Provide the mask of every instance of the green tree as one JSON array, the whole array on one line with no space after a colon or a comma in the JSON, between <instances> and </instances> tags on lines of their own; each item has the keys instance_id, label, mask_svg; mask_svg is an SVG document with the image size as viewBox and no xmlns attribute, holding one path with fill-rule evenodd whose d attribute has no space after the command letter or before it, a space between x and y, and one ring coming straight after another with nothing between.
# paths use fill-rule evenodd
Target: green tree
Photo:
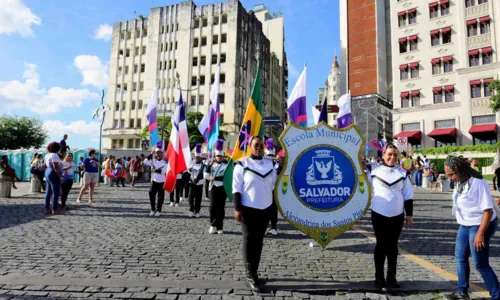
<instances>
[{"instance_id":1,"label":"green tree","mask_svg":"<svg viewBox=\"0 0 500 300\"><path fill-rule=\"evenodd\" d=\"M0 149L4 149L13 150L23 148L28 149L32 147L35 148L40 148L46 141L48 137L48 131L43 126L42 122L37 118L33 118L14 116L0 116Z\"/></svg>"},{"instance_id":2,"label":"green tree","mask_svg":"<svg viewBox=\"0 0 500 300\"><path fill-rule=\"evenodd\" d=\"M500 111L500 82L499 80L495 80L490 83L488 87L491 92L492 90L492 94L490 98L490 106L495 113L499 111Z\"/></svg>"},{"instance_id":3,"label":"green tree","mask_svg":"<svg viewBox=\"0 0 500 300\"><path fill-rule=\"evenodd\" d=\"M166 116L165 118L161 117L157 117L158 130L160 138L160 140L163 136L167 141L169 139L172 126L171 120L171 116ZM144 126L140 134L142 139L149 139L150 134L149 133L149 126L147 125L145 126Z\"/></svg>"}]
</instances>

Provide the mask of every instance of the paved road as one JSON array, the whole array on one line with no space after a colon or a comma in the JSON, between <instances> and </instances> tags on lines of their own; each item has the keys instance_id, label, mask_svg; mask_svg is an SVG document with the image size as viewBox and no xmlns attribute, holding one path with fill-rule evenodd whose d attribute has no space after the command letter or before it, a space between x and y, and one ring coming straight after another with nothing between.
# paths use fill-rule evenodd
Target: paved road
<instances>
[{"instance_id":1,"label":"paved road","mask_svg":"<svg viewBox=\"0 0 500 300\"><path fill-rule=\"evenodd\" d=\"M240 256L241 239L239 225L231 219L232 205L227 205L224 235L208 235L208 202L204 200L201 219L187 218L187 202L182 202L178 208L165 207L163 216L159 218L149 217L149 201L147 197L147 186L140 185L135 188L121 188L99 187L96 197L97 203L94 207L84 204L75 207L64 216L43 216L41 195L20 196L24 187L12 199L0 199L0 299L26 299L32 297L58 298L171 299L257 299L274 297L278 299L384 299L437 299L440 292L453 290L454 284L433 270L428 269L405 256L400 257L399 278L403 288L401 293L390 295L375 295L372 285L374 271L372 255L374 242L359 232L372 231L368 219L361 220L357 229L345 233L324 249L308 247L309 240L280 220L278 236L266 238L260 271L263 278L267 278L270 292L259 296L248 291L241 279L244 270ZM454 237L457 227L451 215L451 194L432 194L419 190L416 194L415 228L403 231L401 249L418 256L448 272L455 273L453 257ZM492 245L493 268L500 273L500 236L497 232ZM476 283L481 284L480 276L473 270L472 277ZM77 192L75 188L69 196L74 201Z\"/></svg>"}]
</instances>

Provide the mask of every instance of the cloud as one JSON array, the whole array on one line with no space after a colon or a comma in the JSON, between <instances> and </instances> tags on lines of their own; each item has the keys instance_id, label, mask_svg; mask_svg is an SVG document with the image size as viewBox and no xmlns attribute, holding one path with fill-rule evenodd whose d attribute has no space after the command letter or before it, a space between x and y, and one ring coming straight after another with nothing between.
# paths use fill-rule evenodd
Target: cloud
<instances>
[{"instance_id":1,"label":"cloud","mask_svg":"<svg viewBox=\"0 0 500 300\"><path fill-rule=\"evenodd\" d=\"M288 61L287 64L288 62L288 70L289 76L290 78L294 78L296 79L298 78L300 74L298 70L291 64L292 63Z\"/></svg>"},{"instance_id":2,"label":"cloud","mask_svg":"<svg viewBox=\"0 0 500 300\"><path fill-rule=\"evenodd\" d=\"M58 87L53 87L48 90L39 87L40 82L39 75L37 71L37 66L34 64L25 63L25 71L23 75L24 82L16 80L10 81L0 81L0 105L3 110L16 109L24 109L29 110L38 114L45 114L56 113L65 108L76 108L81 106L84 101L99 99L99 94L91 92L87 89L69 89Z\"/></svg>"},{"instance_id":3,"label":"cloud","mask_svg":"<svg viewBox=\"0 0 500 300\"><path fill-rule=\"evenodd\" d=\"M107 41L111 40L113 28L108 24L101 24L97 30L96 31L94 37L94 39L98 39Z\"/></svg>"},{"instance_id":4,"label":"cloud","mask_svg":"<svg viewBox=\"0 0 500 300\"><path fill-rule=\"evenodd\" d=\"M32 25L41 25L41 19L31 11L31 9L25 6L21 0L2 0L2 7L0 10L0 34L5 34L10 35L17 32L23 37L31 36L35 35L32 29Z\"/></svg>"},{"instance_id":5,"label":"cloud","mask_svg":"<svg viewBox=\"0 0 500 300\"><path fill-rule=\"evenodd\" d=\"M75 66L79 69L83 77L82 85L92 85L100 89L107 87L108 81L108 65L101 62L100 58L96 56L86 55L75 56L74 62Z\"/></svg>"},{"instance_id":6,"label":"cloud","mask_svg":"<svg viewBox=\"0 0 500 300\"><path fill-rule=\"evenodd\" d=\"M61 137L65 134L68 134L69 138L74 137L93 137L98 140L100 126L98 122L88 122L81 120L75 121L68 124L62 122L58 120L47 120L43 122L43 126L47 129L51 137Z\"/></svg>"}]
</instances>

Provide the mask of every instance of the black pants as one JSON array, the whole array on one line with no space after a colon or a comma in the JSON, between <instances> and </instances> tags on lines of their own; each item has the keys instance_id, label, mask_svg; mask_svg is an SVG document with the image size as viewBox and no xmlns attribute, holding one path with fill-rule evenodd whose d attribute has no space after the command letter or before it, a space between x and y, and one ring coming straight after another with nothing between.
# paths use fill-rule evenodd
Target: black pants
<instances>
[{"instance_id":1,"label":"black pants","mask_svg":"<svg viewBox=\"0 0 500 300\"><path fill-rule=\"evenodd\" d=\"M173 203L174 203L174 192L175 194L175 203L179 203L181 195L183 191L184 187L184 183L182 179L177 179L176 182L175 186L175 190L170 193L170 202Z\"/></svg>"},{"instance_id":2,"label":"black pants","mask_svg":"<svg viewBox=\"0 0 500 300\"><path fill-rule=\"evenodd\" d=\"M183 186L184 192L184 198L188 199L190 190L190 184L189 182L190 178L190 174L186 172L182 174L182 179L184 187ZM182 196L182 193L181 194Z\"/></svg>"},{"instance_id":3,"label":"black pants","mask_svg":"<svg viewBox=\"0 0 500 300\"><path fill-rule=\"evenodd\" d=\"M209 198L209 181L207 180L205 180L204 186L205 194L205 198Z\"/></svg>"},{"instance_id":4,"label":"black pants","mask_svg":"<svg viewBox=\"0 0 500 300\"><path fill-rule=\"evenodd\" d=\"M271 206L263 210L242 206L241 210L243 218L243 222L241 222L243 241L243 259L248 273L249 271L254 279L258 278L257 273L261 257L264 237L273 211Z\"/></svg>"},{"instance_id":5,"label":"black pants","mask_svg":"<svg viewBox=\"0 0 500 300\"><path fill-rule=\"evenodd\" d=\"M190 191L189 198L190 212L197 213L199 213L201 208L201 203L203 191L203 185L190 184Z\"/></svg>"},{"instance_id":6,"label":"black pants","mask_svg":"<svg viewBox=\"0 0 500 300\"><path fill-rule=\"evenodd\" d=\"M117 187L121 184L123 186L125 186L125 179L123 177L119 177L117 178L116 179L116 183Z\"/></svg>"},{"instance_id":7,"label":"black pants","mask_svg":"<svg viewBox=\"0 0 500 300\"><path fill-rule=\"evenodd\" d=\"M68 196L73 184L73 180L70 180L62 183L62 188L61 201L62 207L65 207Z\"/></svg>"},{"instance_id":8,"label":"black pants","mask_svg":"<svg viewBox=\"0 0 500 300\"><path fill-rule=\"evenodd\" d=\"M384 279L384 270L385 258L387 257L388 264L387 279L394 279L396 275L398 248L398 240L402 230L404 222L404 213L394 217L386 217L371 210L371 217L376 239L376 245L374 255L376 274L375 273L376 279Z\"/></svg>"},{"instance_id":9,"label":"black pants","mask_svg":"<svg viewBox=\"0 0 500 300\"><path fill-rule=\"evenodd\" d=\"M277 229L278 211L277 205L276 204L274 200L271 206L272 210L270 217L271 229Z\"/></svg>"},{"instance_id":10,"label":"black pants","mask_svg":"<svg viewBox=\"0 0 500 300\"><path fill-rule=\"evenodd\" d=\"M211 226L216 227L217 230L223 230L223 223L225 215L225 205L227 196L223 186L217 187L214 185L209 193L210 203L210 222Z\"/></svg>"},{"instance_id":11,"label":"black pants","mask_svg":"<svg viewBox=\"0 0 500 300\"><path fill-rule=\"evenodd\" d=\"M160 183L152 181L151 184L149 192L150 201L151 207L151 211L155 212L156 211L161 212L162 207L164 202L164 197L165 191L163 188L164 183ZM156 194L157 196L157 205L156 202Z\"/></svg>"}]
</instances>

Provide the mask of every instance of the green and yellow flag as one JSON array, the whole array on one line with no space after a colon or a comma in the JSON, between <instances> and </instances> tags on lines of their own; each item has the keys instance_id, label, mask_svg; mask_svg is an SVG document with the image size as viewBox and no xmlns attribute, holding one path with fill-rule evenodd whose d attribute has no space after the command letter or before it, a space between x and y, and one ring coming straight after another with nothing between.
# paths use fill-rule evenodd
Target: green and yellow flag
<instances>
[{"instance_id":1,"label":"green and yellow flag","mask_svg":"<svg viewBox=\"0 0 500 300\"><path fill-rule=\"evenodd\" d=\"M254 81L250 98L247 107L238 138L236 141L232 155L224 175L224 188L230 202L232 202L232 182L234 166L233 163L245 157L249 157L251 153L250 148L250 138L253 136L257 136L264 137L263 117L262 109L263 105L262 100L262 88L260 66L260 58L257 65L257 73Z\"/></svg>"}]
</instances>

